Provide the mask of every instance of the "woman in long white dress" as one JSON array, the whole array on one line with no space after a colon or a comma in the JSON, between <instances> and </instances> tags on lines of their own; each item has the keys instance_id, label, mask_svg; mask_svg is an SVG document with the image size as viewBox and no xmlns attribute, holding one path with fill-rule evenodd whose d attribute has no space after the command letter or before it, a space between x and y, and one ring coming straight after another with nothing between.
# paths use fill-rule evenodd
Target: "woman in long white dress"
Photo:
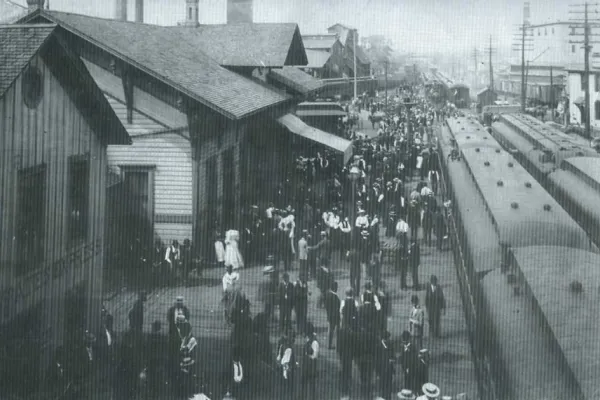
<instances>
[{"instance_id":1,"label":"woman in long white dress","mask_svg":"<svg viewBox=\"0 0 600 400\"><path fill-rule=\"evenodd\" d=\"M239 250L238 241L239 243L239 232L235 230L230 230L226 232L225 245L226 245L225 254L225 266L232 266L233 270L236 270L244 267L244 263L243 258Z\"/></svg>"}]
</instances>

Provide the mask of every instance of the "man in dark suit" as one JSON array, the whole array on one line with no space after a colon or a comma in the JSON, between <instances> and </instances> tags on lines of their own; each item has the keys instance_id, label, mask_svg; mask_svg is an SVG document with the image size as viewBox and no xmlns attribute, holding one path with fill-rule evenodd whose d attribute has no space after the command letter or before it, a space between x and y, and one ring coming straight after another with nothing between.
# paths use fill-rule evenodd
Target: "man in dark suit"
<instances>
[{"instance_id":1,"label":"man in dark suit","mask_svg":"<svg viewBox=\"0 0 600 400\"><path fill-rule=\"evenodd\" d=\"M285 332L285 329L291 329L291 312L293 307L294 299L294 286L289 280L289 274L284 272L283 277L283 282L281 282L279 289L280 322L280 328L282 332Z\"/></svg>"},{"instance_id":2,"label":"man in dark suit","mask_svg":"<svg viewBox=\"0 0 600 400\"><path fill-rule=\"evenodd\" d=\"M147 296L145 292L140 292L138 298L134 304L128 315L129 319L130 329L138 332L142 332L143 328L144 316L144 303L147 299Z\"/></svg>"},{"instance_id":3,"label":"man in dark suit","mask_svg":"<svg viewBox=\"0 0 600 400\"><path fill-rule=\"evenodd\" d=\"M411 272L413 285L413 290L419 290L420 286L418 276L418 269L420 265L420 246L416 238L414 238L411 243L408 251L409 259L409 264Z\"/></svg>"},{"instance_id":4,"label":"man in dark suit","mask_svg":"<svg viewBox=\"0 0 600 400\"><path fill-rule=\"evenodd\" d=\"M329 327L329 349L333 349L333 338L335 333L339 331L341 317L340 312L340 307L341 303L339 298L337 294L338 284L334 281L331 285L330 289L325 295L325 308L327 316Z\"/></svg>"},{"instance_id":5,"label":"man in dark suit","mask_svg":"<svg viewBox=\"0 0 600 400\"><path fill-rule=\"evenodd\" d=\"M445 314L446 304L442 288L438 284L438 278L433 274L430 279L430 283L427 287L425 301L426 308L430 327L430 336L441 337L441 313Z\"/></svg>"}]
</instances>

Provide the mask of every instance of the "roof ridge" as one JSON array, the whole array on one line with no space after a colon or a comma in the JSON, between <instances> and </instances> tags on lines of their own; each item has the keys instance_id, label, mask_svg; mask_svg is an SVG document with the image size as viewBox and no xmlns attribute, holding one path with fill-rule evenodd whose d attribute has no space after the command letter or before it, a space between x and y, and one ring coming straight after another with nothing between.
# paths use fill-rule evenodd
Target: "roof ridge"
<instances>
[{"instance_id":1,"label":"roof ridge","mask_svg":"<svg viewBox=\"0 0 600 400\"><path fill-rule=\"evenodd\" d=\"M41 23L37 24L11 24L3 25L5 24L0 24L0 29L21 28L54 28L58 25L54 23Z\"/></svg>"},{"instance_id":2,"label":"roof ridge","mask_svg":"<svg viewBox=\"0 0 600 400\"><path fill-rule=\"evenodd\" d=\"M158 25L126 20L127 21L112 18L108 18L95 16L84 14L77 13L42 9L44 10L39 10L41 15L47 14L51 16L54 14L71 15L73 16L84 17L97 20L109 21L119 23L133 25L140 25L161 28L167 28L164 26Z\"/></svg>"}]
</instances>

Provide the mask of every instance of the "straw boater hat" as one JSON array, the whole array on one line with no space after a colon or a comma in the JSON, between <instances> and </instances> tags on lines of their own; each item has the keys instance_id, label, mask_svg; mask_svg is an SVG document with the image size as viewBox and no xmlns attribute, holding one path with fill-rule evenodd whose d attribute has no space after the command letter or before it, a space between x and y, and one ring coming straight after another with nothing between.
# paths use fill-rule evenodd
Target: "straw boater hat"
<instances>
[{"instance_id":1,"label":"straw boater hat","mask_svg":"<svg viewBox=\"0 0 600 400\"><path fill-rule=\"evenodd\" d=\"M432 383L427 383L422 386L422 391L427 398L430 399L437 399L440 395L440 390L437 386Z\"/></svg>"},{"instance_id":2,"label":"straw boater hat","mask_svg":"<svg viewBox=\"0 0 600 400\"><path fill-rule=\"evenodd\" d=\"M415 394L410 390L406 389L404 389L397 393L397 395L398 399L403 400L415 400L416 398Z\"/></svg>"}]
</instances>

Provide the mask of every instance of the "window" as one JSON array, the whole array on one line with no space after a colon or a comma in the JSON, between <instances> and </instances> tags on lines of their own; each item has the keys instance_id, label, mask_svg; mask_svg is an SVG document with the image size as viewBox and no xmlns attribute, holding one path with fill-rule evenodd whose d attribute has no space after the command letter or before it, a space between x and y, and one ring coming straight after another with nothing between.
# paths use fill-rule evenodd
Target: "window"
<instances>
[{"instance_id":1,"label":"window","mask_svg":"<svg viewBox=\"0 0 600 400\"><path fill-rule=\"evenodd\" d=\"M600 92L600 74L596 74L594 75L595 83L595 90L596 92Z\"/></svg>"},{"instance_id":2,"label":"window","mask_svg":"<svg viewBox=\"0 0 600 400\"><path fill-rule=\"evenodd\" d=\"M573 35L577 32L576 31L575 27L572 27L571 30L571 35Z\"/></svg>"},{"instance_id":3,"label":"window","mask_svg":"<svg viewBox=\"0 0 600 400\"><path fill-rule=\"evenodd\" d=\"M45 203L45 195L46 169L44 164L19 171L18 176L18 197L16 223L17 275L22 275L34 269L43 262L44 256Z\"/></svg>"},{"instance_id":4,"label":"window","mask_svg":"<svg viewBox=\"0 0 600 400\"><path fill-rule=\"evenodd\" d=\"M594 103L595 107L595 118L596 120L600 120L600 101L597 101Z\"/></svg>"},{"instance_id":5,"label":"window","mask_svg":"<svg viewBox=\"0 0 600 400\"><path fill-rule=\"evenodd\" d=\"M545 28L545 36L547 36L548 35L547 28Z\"/></svg>"},{"instance_id":6,"label":"window","mask_svg":"<svg viewBox=\"0 0 600 400\"><path fill-rule=\"evenodd\" d=\"M87 239L87 233L89 210L88 197L89 189L89 160L87 156L74 156L69 159L68 171L69 177L68 200L69 204L68 225L69 242L79 241Z\"/></svg>"},{"instance_id":7,"label":"window","mask_svg":"<svg viewBox=\"0 0 600 400\"><path fill-rule=\"evenodd\" d=\"M555 33L555 31L554 26L551 31L552 35L556 34Z\"/></svg>"},{"instance_id":8,"label":"window","mask_svg":"<svg viewBox=\"0 0 600 400\"><path fill-rule=\"evenodd\" d=\"M575 53L576 51L576 46L574 45L572 45L571 49L572 53Z\"/></svg>"},{"instance_id":9,"label":"window","mask_svg":"<svg viewBox=\"0 0 600 400\"><path fill-rule=\"evenodd\" d=\"M538 28L538 36L542 35L541 34L541 32Z\"/></svg>"},{"instance_id":10,"label":"window","mask_svg":"<svg viewBox=\"0 0 600 400\"><path fill-rule=\"evenodd\" d=\"M188 20L192 20L192 18L193 12L192 7L188 7Z\"/></svg>"}]
</instances>

